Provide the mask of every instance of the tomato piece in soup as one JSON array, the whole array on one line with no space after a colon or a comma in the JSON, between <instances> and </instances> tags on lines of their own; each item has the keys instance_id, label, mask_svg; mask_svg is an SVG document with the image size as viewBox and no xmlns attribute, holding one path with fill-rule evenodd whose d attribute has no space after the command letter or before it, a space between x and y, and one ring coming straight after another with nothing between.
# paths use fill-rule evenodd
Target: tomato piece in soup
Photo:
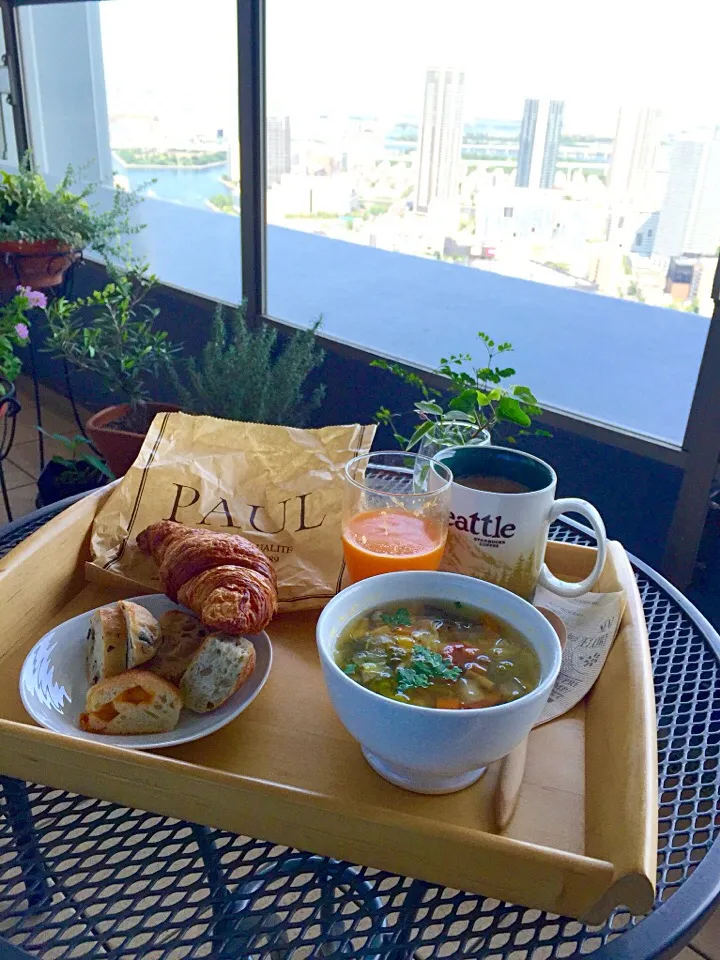
<instances>
[{"instance_id":1,"label":"tomato piece in soup","mask_svg":"<svg viewBox=\"0 0 720 960\"><path fill-rule=\"evenodd\" d=\"M476 661L481 652L478 648L469 646L462 643L454 643L446 646L443 650L443 658L452 660L455 666L465 667L468 663Z\"/></svg>"}]
</instances>

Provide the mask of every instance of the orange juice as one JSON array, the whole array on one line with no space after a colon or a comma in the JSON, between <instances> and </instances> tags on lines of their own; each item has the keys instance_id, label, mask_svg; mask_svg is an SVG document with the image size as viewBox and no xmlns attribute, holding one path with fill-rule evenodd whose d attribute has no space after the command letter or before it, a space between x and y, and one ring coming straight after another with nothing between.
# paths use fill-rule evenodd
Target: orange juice
<instances>
[{"instance_id":1,"label":"orange juice","mask_svg":"<svg viewBox=\"0 0 720 960\"><path fill-rule=\"evenodd\" d=\"M380 509L357 514L346 524L342 537L345 558L350 576L353 582L378 574L403 570L438 570L445 546L446 532L436 520L419 516L399 509Z\"/></svg>"}]
</instances>

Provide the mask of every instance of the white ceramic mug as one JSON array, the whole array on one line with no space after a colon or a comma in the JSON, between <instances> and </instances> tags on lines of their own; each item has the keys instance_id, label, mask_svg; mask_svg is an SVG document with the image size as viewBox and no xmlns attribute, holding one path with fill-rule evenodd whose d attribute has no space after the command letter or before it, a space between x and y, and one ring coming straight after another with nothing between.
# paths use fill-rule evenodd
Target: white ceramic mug
<instances>
[{"instance_id":1,"label":"white ceramic mug","mask_svg":"<svg viewBox=\"0 0 720 960\"><path fill-rule=\"evenodd\" d=\"M603 522L597 510L587 501L575 498L555 499L557 476L548 464L536 457L517 450L489 445L481 447L454 447L439 452L435 458L451 469L454 477L448 541L441 569L466 574L502 586L531 601L538 583L563 597L575 597L590 591L600 576L606 557L606 535ZM586 517L592 526L597 542L597 556L592 572L581 582L565 582L551 573L544 561L550 523L565 512L577 512ZM463 485L463 479L472 475L496 478L522 485L524 492L492 492Z\"/></svg>"}]
</instances>

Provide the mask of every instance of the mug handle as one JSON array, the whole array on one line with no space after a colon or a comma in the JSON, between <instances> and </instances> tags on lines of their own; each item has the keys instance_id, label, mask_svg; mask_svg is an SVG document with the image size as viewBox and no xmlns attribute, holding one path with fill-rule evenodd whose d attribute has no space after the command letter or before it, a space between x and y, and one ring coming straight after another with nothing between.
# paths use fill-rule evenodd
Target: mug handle
<instances>
[{"instance_id":1,"label":"mug handle","mask_svg":"<svg viewBox=\"0 0 720 960\"><path fill-rule=\"evenodd\" d=\"M607 550L607 541L605 527L601 517L597 510L589 502L576 498L563 498L555 501L550 508L549 517L550 523L564 513L569 511L579 513L588 519L592 527L597 543L597 554L595 564L589 576L577 583L564 581L555 576L544 562L539 574L538 583L560 596L572 598L580 596L591 590L598 580L604 566Z\"/></svg>"}]
</instances>

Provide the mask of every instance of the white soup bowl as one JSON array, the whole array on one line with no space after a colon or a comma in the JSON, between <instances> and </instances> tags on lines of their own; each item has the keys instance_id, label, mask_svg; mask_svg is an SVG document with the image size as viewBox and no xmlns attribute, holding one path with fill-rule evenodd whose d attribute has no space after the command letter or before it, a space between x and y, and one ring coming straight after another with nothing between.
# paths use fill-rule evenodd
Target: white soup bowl
<instances>
[{"instance_id":1,"label":"white soup bowl","mask_svg":"<svg viewBox=\"0 0 720 960\"><path fill-rule=\"evenodd\" d=\"M447 793L463 789L479 778L488 764L506 755L528 735L548 700L561 665L561 646L556 632L544 616L527 601L500 587L462 574L428 571L406 571L373 576L350 586L330 600L318 620L316 636L321 665L331 701L344 726L361 745L364 756L376 772L394 784L419 793ZM541 670L539 686L517 700L490 707L465 710L443 710L404 703L377 694L353 680L334 661L335 646L342 631L351 621L379 606L394 604L400 606L412 600L448 603L460 602L502 619L517 630L531 643L539 658Z\"/></svg>"}]
</instances>

